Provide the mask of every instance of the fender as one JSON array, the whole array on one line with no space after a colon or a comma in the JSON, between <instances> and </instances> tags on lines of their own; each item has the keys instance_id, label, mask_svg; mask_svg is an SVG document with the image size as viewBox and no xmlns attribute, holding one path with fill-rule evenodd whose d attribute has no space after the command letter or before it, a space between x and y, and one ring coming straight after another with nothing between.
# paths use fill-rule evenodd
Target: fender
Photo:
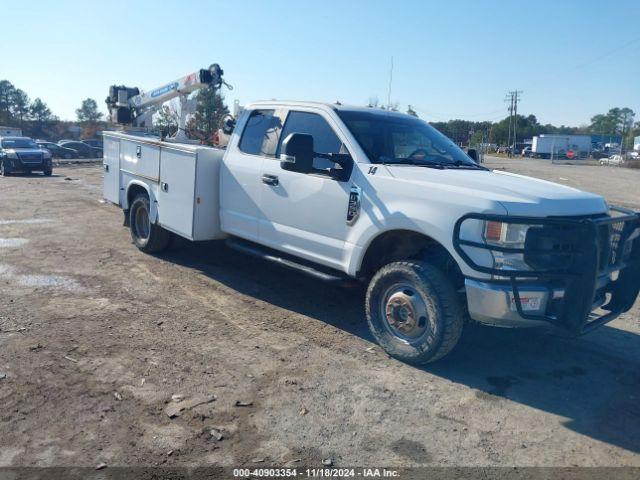
<instances>
[{"instance_id":1,"label":"fender","mask_svg":"<svg viewBox=\"0 0 640 480\"><path fill-rule=\"evenodd\" d=\"M348 261L348 275L355 276L360 271L365 257L373 242L378 238L390 232L401 231L409 233L413 233L427 237L439 244L449 251L448 245L437 237L419 228L414 224L411 225L392 224L386 225L384 229L377 229L374 225L364 231L358 240L358 244L352 244L350 255Z\"/></svg>"},{"instance_id":2,"label":"fender","mask_svg":"<svg viewBox=\"0 0 640 480\"><path fill-rule=\"evenodd\" d=\"M128 203L129 193L130 189L134 186L138 186L143 188L147 193L149 197L150 201L150 207L149 218L152 223L157 223L158 215L158 205L157 196L155 190L147 183L141 180L135 179L131 179L127 185L125 195L122 201L122 206L123 210L129 210L129 201Z\"/></svg>"}]
</instances>

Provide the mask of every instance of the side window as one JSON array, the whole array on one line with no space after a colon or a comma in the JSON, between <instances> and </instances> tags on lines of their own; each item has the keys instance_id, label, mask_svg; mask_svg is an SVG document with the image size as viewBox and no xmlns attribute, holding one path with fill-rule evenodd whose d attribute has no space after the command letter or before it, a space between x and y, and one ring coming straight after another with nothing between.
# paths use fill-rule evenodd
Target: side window
<instances>
[{"instance_id":1,"label":"side window","mask_svg":"<svg viewBox=\"0 0 640 480\"><path fill-rule=\"evenodd\" d=\"M282 133L280 137L283 141L290 133L301 133L313 135L314 141L314 151L321 154L336 153L347 153L346 149L331 127L322 116L314 113L295 111L291 111L287 117ZM314 168L321 170L327 170L335 167L335 164L327 159L318 157L314 159ZM281 143L278 147L278 154L280 153Z\"/></svg>"},{"instance_id":2,"label":"side window","mask_svg":"<svg viewBox=\"0 0 640 480\"><path fill-rule=\"evenodd\" d=\"M280 132L282 128L282 122L280 118L274 110L256 110L251 113L240 139L239 148L242 152L255 155L270 156L274 156L279 137Z\"/></svg>"}]
</instances>

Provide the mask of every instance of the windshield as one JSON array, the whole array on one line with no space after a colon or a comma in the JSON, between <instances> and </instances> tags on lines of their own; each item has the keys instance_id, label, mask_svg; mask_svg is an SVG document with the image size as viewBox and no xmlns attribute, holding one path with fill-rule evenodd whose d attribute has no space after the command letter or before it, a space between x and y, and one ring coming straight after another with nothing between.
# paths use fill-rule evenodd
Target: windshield
<instances>
[{"instance_id":1,"label":"windshield","mask_svg":"<svg viewBox=\"0 0 640 480\"><path fill-rule=\"evenodd\" d=\"M32 140L28 138L14 138L10 139L2 139L2 148L13 149L39 149L38 145Z\"/></svg>"},{"instance_id":2,"label":"windshield","mask_svg":"<svg viewBox=\"0 0 640 480\"><path fill-rule=\"evenodd\" d=\"M364 112L359 111L337 110L339 116L347 126L369 158L372 163L420 165L427 166L436 166L442 168L481 168L457 146L449 139L425 122L415 117L384 113L380 111Z\"/></svg>"}]
</instances>

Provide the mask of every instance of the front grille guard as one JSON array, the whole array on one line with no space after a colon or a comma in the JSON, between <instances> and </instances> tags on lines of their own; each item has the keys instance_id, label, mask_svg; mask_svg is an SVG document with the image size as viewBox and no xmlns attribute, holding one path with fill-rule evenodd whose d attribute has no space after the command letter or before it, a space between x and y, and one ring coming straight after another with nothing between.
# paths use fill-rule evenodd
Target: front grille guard
<instances>
[{"instance_id":1,"label":"front grille guard","mask_svg":"<svg viewBox=\"0 0 640 480\"><path fill-rule=\"evenodd\" d=\"M564 328L577 335L587 332L612 320L632 307L640 289L640 215L630 210L619 207L610 207L613 215L593 218L531 217L471 213L460 218L454 226L453 243L456 253L474 270L500 278L481 281L489 283L507 284L511 286L516 311L523 319L542 320ZM491 221L538 226L548 226L561 228L573 233L576 242L569 251L559 251L552 249L531 249L507 247L461 239L460 234L464 222L470 220ZM533 255L560 255L566 260L567 266L563 268L530 270L509 270L483 266L476 263L462 247L477 248L492 251ZM518 285L519 279L546 286L551 300L554 286L564 288L564 297L553 313L538 315L526 313L523 308ZM596 296L610 294L605 304L599 307L606 313L599 315L593 313ZM618 279L607 283L604 287L599 287L599 280L618 270Z\"/></svg>"}]
</instances>

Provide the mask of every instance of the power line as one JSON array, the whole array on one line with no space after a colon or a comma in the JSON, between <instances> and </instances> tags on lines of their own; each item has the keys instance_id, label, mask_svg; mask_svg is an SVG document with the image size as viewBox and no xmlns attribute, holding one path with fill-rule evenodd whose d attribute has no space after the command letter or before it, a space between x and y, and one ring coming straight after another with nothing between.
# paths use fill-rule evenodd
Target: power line
<instances>
[{"instance_id":1,"label":"power line","mask_svg":"<svg viewBox=\"0 0 640 480\"><path fill-rule=\"evenodd\" d=\"M465 118L474 117L480 117L489 115L493 115L500 112L504 112L503 108L498 109L490 111L471 114L462 114L442 112L436 112L418 105L411 103L412 106L415 110L425 114L443 119L449 120L458 119L465 120ZM494 117L486 120L496 119L499 117ZM501 115L499 118L503 118Z\"/></svg>"},{"instance_id":2,"label":"power line","mask_svg":"<svg viewBox=\"0 0 640 480\"><path fill-rule=\"evenodd\" d=\"M640 35L603 53L590 59L562 69L562 72L553 74L549 76L536 79L536 85L529 87L527 83L527 90L538 90L543 87L547 82L555 80L562 77L566 77L568 73L578 70L596 63L640 41Z\"/></svg>"}]
</instances>

